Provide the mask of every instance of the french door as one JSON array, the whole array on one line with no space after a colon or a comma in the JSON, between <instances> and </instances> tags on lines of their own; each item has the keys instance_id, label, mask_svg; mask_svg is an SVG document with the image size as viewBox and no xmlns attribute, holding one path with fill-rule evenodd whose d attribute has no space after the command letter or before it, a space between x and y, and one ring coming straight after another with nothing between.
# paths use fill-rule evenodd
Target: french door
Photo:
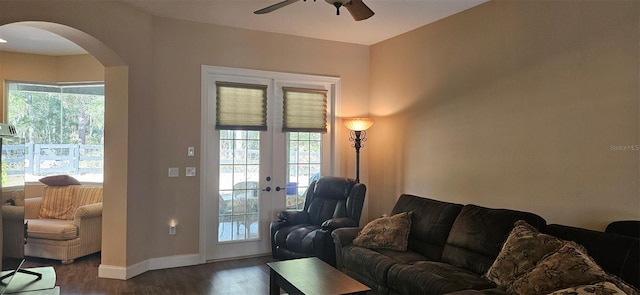
<instances>
[{"instance_id":1,"label":"french door","mask_svg":"<svg viewBox=\"0 0 640 295\"><path fill-rule=\"evenodd\" d=\"M337 78L300 75L205 66L203 70L203 133L201 187L201 261L209 261L268 254L270 250L269 223L275 219L277 212L302 205L305 188L316 176L333 174L336 158L331 127L334 120L334 111L338 82ZM222 82L237 83L266 86L267 130L255 130L238 128L215 130L217 99L216 84ZM284 132L282 127L283 113L283 89L287 87L298 87L328 91L328 133L309 132Z\"/></svg>"}]
</instances>

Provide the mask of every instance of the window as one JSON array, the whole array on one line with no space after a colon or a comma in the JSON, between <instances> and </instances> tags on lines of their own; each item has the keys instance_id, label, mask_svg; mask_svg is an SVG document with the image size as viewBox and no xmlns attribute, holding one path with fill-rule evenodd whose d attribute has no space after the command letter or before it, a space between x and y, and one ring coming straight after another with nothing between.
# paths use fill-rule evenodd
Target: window
<instances>
[{"instance_id":1,"label":"window","mask_svg":"<svg viewBox=\"0 0 640 295\"><path fill-rule=\"evenodd\" d=\"M92 182L103 182L104 134L104 83L54 84L15 82L7 82L7 88L8 95L7 102L7 123L14 125L17 130L18 136L25 140L26 153L25 158L25 180L30 181L36 181L44 175L65 174L72 175L81 181Z\"/></svg>"},{"instance_id":2,"label":"window","mask_svg":"<svg viewBox=\"0 0 640 295\"><path fill-rule=\"evenodd\" d=\"M322 161L322 133L298 132L287 132L287 174L288 180L286 194L286 209L304 209L305 194L311 182L318 179L321 173Z\"/></svg>"}]
</instances>

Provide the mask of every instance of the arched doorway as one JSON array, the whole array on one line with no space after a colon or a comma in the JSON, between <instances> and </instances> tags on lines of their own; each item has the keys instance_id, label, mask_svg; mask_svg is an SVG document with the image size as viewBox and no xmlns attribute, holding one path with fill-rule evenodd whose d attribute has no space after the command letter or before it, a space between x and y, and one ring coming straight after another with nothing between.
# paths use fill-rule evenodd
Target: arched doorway
<instances>
[{"instance_id":1,"label":"arched doorway","mask_svg":"<svg viewBox=\"0 0 640 295\"><path fill-rule=\"evenodd\" d=\"M105 111L104 178L103 186L104 190L102 238L102 258L101 265L126 266L126 231L127 222L126 213L127 191L128 102L129 72L128 66L118 55L101 41L77 29L56 23L30 21L15 23L22 25L34 27L48 31L74 42L96 58L104 67L105 99Z\"/></svg>"}]
</instances>

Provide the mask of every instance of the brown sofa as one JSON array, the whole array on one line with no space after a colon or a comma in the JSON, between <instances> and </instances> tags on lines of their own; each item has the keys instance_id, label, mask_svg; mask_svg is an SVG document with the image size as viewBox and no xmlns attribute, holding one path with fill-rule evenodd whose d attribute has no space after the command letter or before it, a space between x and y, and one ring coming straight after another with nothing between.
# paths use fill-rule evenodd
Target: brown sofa
<instances>
[{"instance_id":1,"label":"brown sofa","mask_svg":"<svg viewBox=\"0 0 640 295\"><path fill-rule=\"evenodd\" d=\"M546 225L546 221L541 217L532 213L506 209L498 209L444 202L410 195L401 195L391 213L412 212L407 251L399 251L384 249L371 249L354 245L352 242L361 230L356 228L337 229L332 233L336 248L337 266L340 270L367 285L377 294L444 294L457 292L461 294L506 294L505 290L497 287L494 283L486 279L485 275L498 256L516 221L523 220L538 230L565 240L575 241L583 245L594 260L606 271L621 278L637 288L640 283L639 260L640 251L639 239L560 225Z\"/></svg>"}]
</instances>

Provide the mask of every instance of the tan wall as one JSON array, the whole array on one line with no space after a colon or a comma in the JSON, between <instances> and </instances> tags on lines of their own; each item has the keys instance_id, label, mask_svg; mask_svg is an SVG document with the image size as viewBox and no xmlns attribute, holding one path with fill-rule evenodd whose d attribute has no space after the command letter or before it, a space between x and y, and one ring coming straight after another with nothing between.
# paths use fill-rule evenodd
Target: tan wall
<instances>
[{"instance_id":1,"label":"tan wall","mask_svg":"<svg viewBox=\"0 0 640 295\"><path fill-rule=\"evenodd\" d=\"M365 46L333 42L195 23L162 18L154 18L154 42L159 45L154 49L155 104L152 112L156 125L154 131L155 160L152 164L156 195L152 204L154 214L151 228L147 230L159 246L148 249L152 256L164 256L178 253L196 253L198 249L198 232L199 224L198 213L200 200L199 179L182 177L171 181L167 178L167 167L199 166L199 157L187 158L186 151L188 146L200 147L200 135L201 65L209 65L334 76L341 77L342 88L340 109L342 114L355 115L368 108L367 103L369 48ZM181 239L170 238L167 234L167 224L172 217L179 221L179 229L194 229L181 231ZM343 175L353 175L354 168L341 164ZM349 146L348 138L338 138L339 146ZM344 156L343 162L354 156L350 153ZM344 56L352 57L345 60Z\"/></svg>"},{"instance_id":2,"label":"tan wall","mask_svg":"<svg viewBox=\"0 0 640 295\"><path fill-rule=\"evenodd\" d=\"M371 56L371 111L378 120L370 132L371 166L371 198L376 200L369 217L389 212L399 193L409 193L448 201L518 209L536 212L551 223L559 223L601 230L612 220L640 219L639 111L640 1L492 1L482 5L373 46ZM611 145L631 146L634 150L616 151Z\"/></svg>"},{"instance_id":3,"label":"tan wall","mask_svg":"<svg viewBox=\"0 0 640 295\"><path fill-rule=\"evenodd\" d=\"M340 111L339 116L356 116L366 114L368 109L369 47L365 46L326 41L157 18L143 14L116 2L38 1L1 1L0 24L24 20L44 20L76 28L96 38L80 38L76 41L106 66L107 110L105 181L104 230L110 238L103 243L102 264L118 266L130 266L150 258L197 253L199 242L199 179L183 177L169 181L166 176L167 167L199 166L200 150L193 159L185 156L186 146L200 147L200 78L201 64L311 74L340 76L342 80ZM128 85L116 89L109 87L112 69L116 73L121 70L128 76ZM340 174L353 175L353 152L342 154ZM178 219L180 231L176 237L167 235L167 224L170 218ZM339 138L339 151L349 151L349 140ZM109 100L109 94L125 91L124 100ZM115 53L102 56L104 48L95 44L108 47ZM112 80L122 82L120 74ZM112 167L125 170L114 173ZM112 192L111 203L105 201ZM45 16L36 11L49 11ZM70 40L76 34L68 34Z\"/></svg>"}]
</instances>

